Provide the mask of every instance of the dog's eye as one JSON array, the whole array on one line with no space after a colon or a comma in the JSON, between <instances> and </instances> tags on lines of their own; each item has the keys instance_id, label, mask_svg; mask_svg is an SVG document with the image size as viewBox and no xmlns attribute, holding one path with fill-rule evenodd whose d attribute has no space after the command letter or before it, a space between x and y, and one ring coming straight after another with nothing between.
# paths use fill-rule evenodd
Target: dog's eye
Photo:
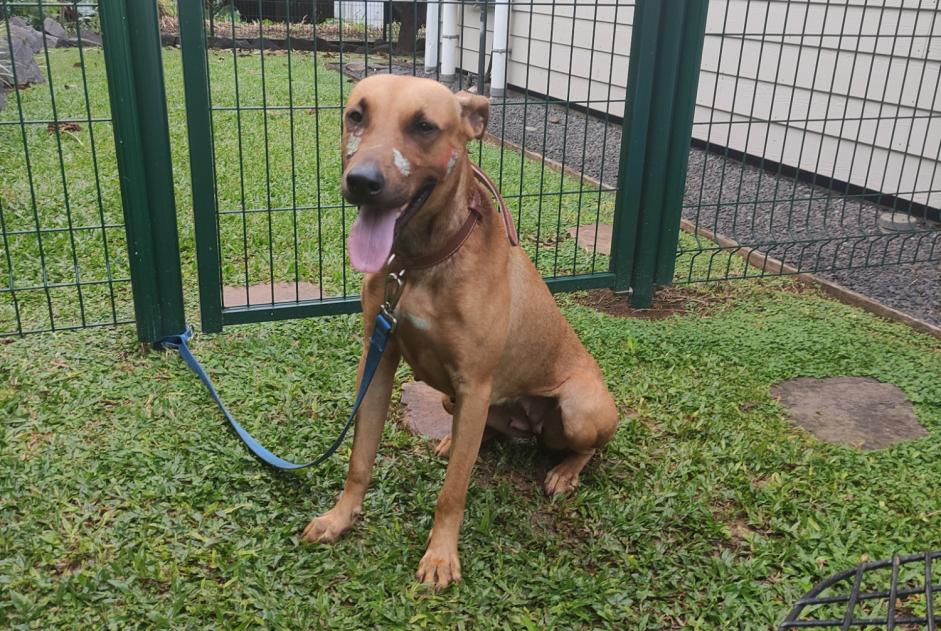
<instances>
[{"instance_id":1,"label":"dog's eye","mask_svg":"<svg viewBox=\"0 0 941 631\"><path fill-rule=\"evenodd\" d=\"M432 123L425 120L421 120L416 123L416 128L419 132L427 134L431 133L437 130L437 127Z\"/></svg>"},{"instance_id":2,"label":"dog's eye","mask_svg":"<svg viewBox=\"0 0 941 631\"><path fill-rule=\"evenodd\" d=\"M351 110L347 115L348 121L354 124L358 124L362 122L363 116L361 112L357 110Z\"/></svg>"}]
</instances>

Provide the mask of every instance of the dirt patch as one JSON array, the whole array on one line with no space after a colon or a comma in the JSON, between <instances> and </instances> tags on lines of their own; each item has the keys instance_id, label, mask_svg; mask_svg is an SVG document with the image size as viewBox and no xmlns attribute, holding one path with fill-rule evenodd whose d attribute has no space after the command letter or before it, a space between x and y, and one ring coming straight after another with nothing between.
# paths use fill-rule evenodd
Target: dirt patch
<instances>
[{"instance_id":1,"label":"dirt patch","mask_svg":"<svg viewBox=\"0 0 941 631\"><path fill-rule=\"evenodd\" d=\"M730 293L726 291L717 291L706 293L691 288L670 286L663 288L656 292L650 307L644 309L632 307L627 296L620 296L607 289L591 290L585 295L575 299L581 304L616 317L658 320L678 315L693 314L703 315L717 311L726 303Z\"/></svg>"},{"instance_id":2,"label":"dirt patch","mask_svg":"<svg viewBox=\"0 0 941 631\"><path fill-rule=\"evenodd\" d=\"M81 127L78 123L72 122L64 122L62 123L49 123L47 126L47 132L54 133L57 131L71 133L81 131Z\"/></svg>"},{"instance_id":3,"label":"dirt patch","mask_svg":"<svg viewBox=\"0 0 941 631\"><path fill-rule=\"evenodd\" d=\"M822 441L867 450L881 449L896 443L926 436L928 432L920 425L908 398L897 386L880 382L874 379L857 377L834 377L826 379L799 378L779 383L772 388L772 393L783 405L795 424L805 429Z\"/></svg>"}]
</instances>

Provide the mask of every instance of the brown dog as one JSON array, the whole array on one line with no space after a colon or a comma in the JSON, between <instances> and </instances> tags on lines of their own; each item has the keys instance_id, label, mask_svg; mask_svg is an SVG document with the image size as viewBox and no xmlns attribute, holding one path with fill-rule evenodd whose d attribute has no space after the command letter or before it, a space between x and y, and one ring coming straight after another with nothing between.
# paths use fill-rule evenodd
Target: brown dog
<instances>
[{"instance_id":1,"label":"brown dog","mask_svg":"<svg viewBox=\"0 0 941 631\"><path fill-rule=\"evenodd\" d=\"M455 95L439 83L424 79L384 75L363 79L351 92L345 111L343 143L344 161L343 195L360 210L349 237L350 260L356 268L366 273L362 296L367 345L384 298L388 258L393 251L397 261L417 261L439 251L447 256L422 269L405 268L404 287L395 315L399 323L357 417L348 479L335 507L309 523L303 537L310 541L335 542L352 524L361 509L389 405L394 374L402 356L410 364L416 378L447 394L453 405L452 436L441 442L438 452L450 457L425 555L418 566L417 579L441 588L461 578L458 554L458 538L469 479L486 425L504 433L538 435L548 448L566 451L565 459L546 475L546 493L554 494L575 489L580 472L595 451L613 437L618 421L617 409L594 359L588 354L556 306L543 280L523 250L510 244L504 222L475 176L465 143L484 134L490 106L486 98L465 93ZM468 224L469 206L480 208L480 219L452 254L449 249Z\"/></svg>"}]
</instances>

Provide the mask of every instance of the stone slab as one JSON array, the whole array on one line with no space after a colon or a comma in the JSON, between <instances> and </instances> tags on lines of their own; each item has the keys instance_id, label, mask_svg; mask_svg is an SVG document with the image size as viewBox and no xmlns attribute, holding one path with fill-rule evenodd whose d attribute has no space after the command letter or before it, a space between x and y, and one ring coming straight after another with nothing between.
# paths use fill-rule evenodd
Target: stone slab
<instances>
[{"instance_id":1,"label":"stone slab","mask_svg":"<svg viewBox=\"0 0 941 631\"><path fill-rule=\"evenodd\" d=\"M574 238L577 234L578 245L588 251L593 252L597 249L597 253L609 256L611 251L612 235L612 224L586 224L576 227L572 227L567 229L568 234Z\"/></svg>"},{"instance_id":2,"label":"stone slab","mask_svg":"<svg viewBox=\"0 0 941 631\"><path fill-rule=\"evenodd\" d=\"M432 440L439 440L451 434L452 416L445 411L442 402L442 393L421 382L409 382L403 385L401 401L404 408L403 423L406 428L414 434Z\"/></svg>"},{"instance_id":3,"label":"stone slab","mask_svg":"<svg viewBox=\"0 0 941 631\"><path fill-rule=\"evenodd\" d=\"M822 441L868 450L881 449L897 443L926 436L927 432L920 424L907 397L897 386L862 377L835 377L820 379L803 377L782 382L772 387L772 394L779 399L794 422Z\"/></svg>"},{"instance_id":4,"label":"stone slab","mask_svg":"<svg viewBox=\"0 0 941 631\"><path fill-rule=\"evenodd\" d=\"M248 286L248 299L246 303L246 290L244 286L223 286L223 307L233 307L249 305L272 304L272 285L268 283L260 283ZM278 282L273 285L275 303L311 300L320 300L322 296L319 285L307 282L300 282L296 284L292 282ZM323 294L324 298L328 294Z\"/></svg>"}]
</instances>

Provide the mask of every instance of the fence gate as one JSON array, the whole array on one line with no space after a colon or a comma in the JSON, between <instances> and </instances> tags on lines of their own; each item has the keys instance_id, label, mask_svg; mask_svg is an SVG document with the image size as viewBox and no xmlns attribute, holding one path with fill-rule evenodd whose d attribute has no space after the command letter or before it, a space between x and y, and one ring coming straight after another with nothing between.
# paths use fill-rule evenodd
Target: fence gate
<instances>
[{"instance_id":1,"label":"fence gate","mask_svg":"<svg viewBox=\"0 0 941 631\"><path fill-rule=\"evenodd\" d=\"M491 96L490 134L471 148L472 158L496 179L514 213L522 244L553 290L607 287L631 293L634 305L648 305L656 285L812 271L853 287L861 267L918 265L940 260L941 99L941 17L936 0L842 3L699 0L684 2L589 0L362 2L315 0L247 0L179 1L176 17L158 18L157 7L130 2L0 0L0 276L0 336L137 321L140 339L153 342L184 327L183 299L193 253L186 224L182 270L175 207L186 191L175 191L171 167L188 168L169 141L183 121L169 123L163 74L183 67L200 310L205 332L236 323L355 311L360 278L346 264L345 240L355 213L339 195L341 110L352 83L368 74L387 72L428 77ZM7 57L32 45L32 57L13 64ZM382 9L382 25L364 19ZM159 47L169 39L183 48Z\"/></svg>"},{"instance_id":2,"label":"fence gate","mask_svg":"<svg viewBox=\"0 0 941 631\"><path fill-rule=\"evenodd\" d=\"M507 80L492 100L490 134L471 148L471 155L498 183L515 217L522 243L553 290L607 287L635 291L635 300L649 300L656 278L672 275L685 167L696 76L707 2L698 0L668 11L663 3L647 0L636 3L562 0L518 4L446 2L393 3L397 23L388 29L364 22L362 10L384 3L366 2L351 16L342 15L349 2L334 2L335 20L320 23L307 19L319 10L316 2L229 2L206 8L202 2L180 2L178 19L184 71L203 330L216 331L227 324L357 311L360 277L346 262L345 240L356 211L340 197L342 108L353 81L372 73L398 73L446 80L454 88L488 92L487 77L496 78L499 63ZM514 50L493 40L510 11L515 31L530 35ZM244 4L252 5L253 21L240 18ZM458 35L436 38L438 28ZM564 99L550 97L563 86Z\"/></svg>"}]
</instances>

